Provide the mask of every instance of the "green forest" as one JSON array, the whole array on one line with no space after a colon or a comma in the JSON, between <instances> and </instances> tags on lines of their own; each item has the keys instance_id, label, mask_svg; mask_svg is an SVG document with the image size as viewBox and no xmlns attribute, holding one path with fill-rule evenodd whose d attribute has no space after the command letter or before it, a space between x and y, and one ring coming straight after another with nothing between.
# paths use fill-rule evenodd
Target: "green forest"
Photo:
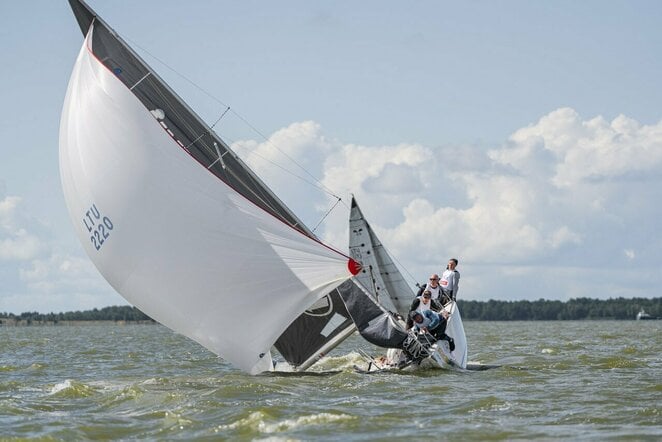
<instances>
[{"instance_id":1,"label":"green forest","mask_svg":"<svg viewBox=\"0 0 662 442\"><path fill-rule=\"evenodd\" d=\"M592 320L599 319L634 320L636 316L642 309L653 317L662 317L662 298L621 298L602 300L583 298L579 298L566 301L553 301L540 299L536 301L506 301L490 300L486 302L458 300L458 305L463 319L472 320L506 321L513 320Z\"/></svg>"},{"instance_id":2,"label":"green forest","mask_svg":"<svg viewBox=\"0 0 662 442\"><path fill-rule=\"evenodd\" d=\"M151 318L135 307L129 306L111 306L100 309L59 313L49 313L45 314L36 312L25 312L18 315L10 313L0 313L0 324L6 321L17 322L25 322L27 325L45 323L57 323L69 321L133 321L137 322L152 321Z\"/></svg>"},{"instance_id":3,"label":"green forest","mask_svg":"<svg viewBox=\"0 0 662 442\"><path fill-rule=\"evenodd\" d=\"M528 301L500 301L496 300L480 301L458 300L458 304L463 319L470 320L508 321L515 320L592 320L599 319L634 320L638 312L643 310L655 318L662 318L662 298L620 298L604 300L578 298L563 302L546 300ZM12 313L0 313L0 324L11 322L21 322L27 325L49 323L55 324L68 321L108 321L139 322L152 321L152 319L133 306L112 306L99 309L60 313L49 313L27 312L16 315Z\"/></svg>"}]
</instances>

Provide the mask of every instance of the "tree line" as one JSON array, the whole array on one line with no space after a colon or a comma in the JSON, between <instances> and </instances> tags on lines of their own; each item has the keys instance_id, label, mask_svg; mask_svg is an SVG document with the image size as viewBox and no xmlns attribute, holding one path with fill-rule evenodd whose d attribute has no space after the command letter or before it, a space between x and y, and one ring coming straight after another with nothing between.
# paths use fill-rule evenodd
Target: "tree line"
<instances>
[{"instance_id":1,"label":"tree line","mask_svg":"<svg viewBox=\"0 0 662 442\"><path fill-rule=\"evenodd\" d=\"M501 301L497 300L481 301L458 300L458 305L463 319L472 320L506 321L513 320L582 320L601 319L634 320L639 311L644 310L653 317L662 317L662 297L659 298L620 298L604 300L585 298L572 299L568 301L553 301L541 299L536 301ZM28 324L36 323L74 321L154 321L148 316L134 306L111 306L99 309L58 313L25 312L17 315L12 313L0 313L0 325L3 320L22 321Z\"/></svg>"},{"instance_id":2,"label":"tree line","mask_svg":"<svg viewBox=\"0 0 662 442\"><path fill-rule=\"evenodd\" d=\"M565 302L540 299L536 301L500 301L496 300L480 301L458 300L458 305L463 319L474 320L504 321L515 320L585 320L600 319L633 320L642 309L653 317L662 317L662 297L658 298L621 298L602 300L586 298L571 299Z\"/></svg>"},{"instance_id":3,"label":"tree line","mask_svg":"<svg viewBox=\"0 0 662 442\"><path fill-rule=\"evenodd\" d=\"M55 323L66 321L152 321L151 318L135 307L131 306L111 306L99 309L95 308L93 310L43 314L36 312L25 312L17 315L12 313L0 313L0 323L4 320L23 321L28 324L50 322Z\"/></svg>"}]
</instances>

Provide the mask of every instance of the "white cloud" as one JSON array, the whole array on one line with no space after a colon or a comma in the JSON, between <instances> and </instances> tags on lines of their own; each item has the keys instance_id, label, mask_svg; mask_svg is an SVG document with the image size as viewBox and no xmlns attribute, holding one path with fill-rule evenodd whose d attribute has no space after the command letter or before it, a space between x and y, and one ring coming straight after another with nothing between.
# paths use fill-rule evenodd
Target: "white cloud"
<instances>
[{"instance_id":1,"label":"white cloud","mask_svg":"<svg viewBox=\"0 0 662 442\"><path fill-rule=\"evenodd\" d=\"M53 311L57 312L125 303L100 276L90 261L85 256L77 256L61 252L57 244L52 243L52 234L47 227L31 218L22 206L21 198L14 196L7 196L0 200L0 283L0 312L6 311L18 313L26 311Z\"/></svg>"},{"instance_id":2,"label":"white cloud","mask_svg":"<svg viewBox=\"0 0 662 442\"><path fill-rule=\"evenodd\" d=\"M20 197L10 196L0 200L0 261L25 261L34 258L40 251L42 247L37 237L29 233L26 229L21 226L21 219L17 209L21 201Z\"/></svg>"},{"instance_id":3,"label":"white cloud","mask_svg":"<svg viewBox=\"0 0 662 442\"><path fill-rule=\"evenodd\" d=\"M349 204L349 193L355 194L366 216L390 252L419 280L442 269L449 257L459 258L462 278L460 295L470 299L565 299L579 297L655 296L662 283L662 239L657 230L662 211L657 203L662 182L662 122L647 126L622 115L610 122L600 116L584 120L575 110L564 108L549 113L534 124L515 131L501 146L485 149L475 146L423 146L414 143L374 146L345 143L325 136L319 124L309 121L293 124L274 133L267 142L240 141L232 145L309 227L315 226L336 200L292 175L314 179L292 163L289 156ZM0 197L0 311L50 310L55 311L97 307L124 302L101 278L86 257L64 252L50 241L47 227L37 225L22 209L20 197ZM347 211L340 206L329 215L321 235L341 251L347 248Z\"/></svg>"},{"instance_id":4,"label":"white cloud","mask_svg":"<svg viewBox=\"0 0 662 442\"><path fill-rule=\"evenodd\" d=\"M575 186L586 180L606 180L636 174L644 174L652 172L659 175L662 164L662 123L646 126L621 114L610 122L599 116L584 122L577 112L569 108L563 108L553 112L542 118L535 124L519 130L512 135L510 140L515 147L496 155L497 161L511 165L519 170L530 165L530 161L534 153L546 150L555 156L555 172L551 182L558 187L570 187Z\"/></svg>"},{"instance_id":5,"label":"white cloud","mask_svg":"<svg viewBox=\"0 0 662 442\"><path fill-rule=\"evenodd\" d=\"M473 293L473 297L527 298L581 296L599 297L629 295L649 296L654 294L650 282L620 281L611 276L613 265L630 265L635 253L623 252L625 243L629 250L638 249L638 265L659 267L662 253L656 223L661 211L655 203L662 175L662 122L647 126L621 115L610 122L601 117L585 120L574 110L565 108L551 112L536 123L516 131L503 145L480 153L475 147L458 146L435 149L414 144L386 146L364 146L327 141L316 126L317 140L325 146L316 150L315 162L323 161L323 184L347 198L353 192L373 226L392 253L419 275L438 270L450 256L459 257L467 270L481 268L482 282L463 278L463 284L484 288L496 283L500 292ZM343 250L346 246L346 212L337 210L328 218L325 239ZM318 210L329 207L329 203L320 204L312 197ZM512 284L519 274L527 283ZM517 275L508 273L513 266L521 269ZM512 291L506 287L511 284L519 289ZM563 275L579 278L575 282Z\"/></svg>"},{"instance_id":6,"label":"white cloud","mask_svg":"<svg viewBox=\"0 0 662 442\"><path fill-rule=\"evenodd\" d=\"M276 132L265 141L259 142L252 140L241 140L232 144L232 148L257 174L302 220L305 224L311 226L316 223L315 211L311 213L310 209L325 202L318 189L313 186L320 186L315 179L322 174L324 159L328 157L336 144L322 136L320 125L310 120L293 124Z\"/></svg>"}]
</instances>

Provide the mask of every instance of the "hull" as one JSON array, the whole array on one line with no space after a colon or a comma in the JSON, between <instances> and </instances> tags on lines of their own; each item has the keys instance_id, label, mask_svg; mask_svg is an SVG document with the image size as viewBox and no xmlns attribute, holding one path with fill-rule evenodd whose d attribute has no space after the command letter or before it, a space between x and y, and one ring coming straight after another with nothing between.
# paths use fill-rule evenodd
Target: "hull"
<instances>
[{"instance_id":1,"label":"hull","mask_svg":"<svg viewBox=\"0 0 662 442\"><path fill-rule=\"evenodd\" d=\"M437 341L436 343L424 342L428 348L429 356L412 362L409 356L403 349L390 348L385 355L369 361L368 369L363 371L402 370L412 371L422 369L466 370L468 366L467 356L468 352L466 339L459 309L453 300L443 308L451 314L447 323L446 334L454 339L455 347L451 352L448 342L444 340ZM422 335L418 335L421 342L425 339Z\"/></svg>"}]
</instances>

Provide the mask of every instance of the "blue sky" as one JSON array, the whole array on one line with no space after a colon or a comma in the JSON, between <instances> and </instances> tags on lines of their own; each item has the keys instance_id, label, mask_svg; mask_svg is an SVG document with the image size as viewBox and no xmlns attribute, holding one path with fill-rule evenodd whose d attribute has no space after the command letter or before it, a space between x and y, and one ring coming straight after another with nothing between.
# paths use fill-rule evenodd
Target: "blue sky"
<instances>
[{"instance_id":1,"label":"blue sky","mask_svg":"<svg viewBox=\"0 0 662 442\"><path fill-rule=\"evenodd\" d=\"M469 299L550 299L658 296L662 281L662 246L657 219L662 175L662 58L662 3L654 1L622 1L348 2L268 2L178 1L89 1L91 5L211 124L229 104L233 111L215 127L307 222L314 226L331 204L328 197L282 173L264 158L301 174L281 153L289 154L347 202L352 192L384 242L415 280L423 280L453 256L459 258L462 277L460 296ZM67 82L83 38L66 1L0 2L0 56L3 61L0 116L0 311L67 311L125 303L95 271L73 234L60 187L58 165L59 118ZM347 208L341 205L328 218L321 235L338 247L345 248Z\"/></svg>"}]
</instances>

